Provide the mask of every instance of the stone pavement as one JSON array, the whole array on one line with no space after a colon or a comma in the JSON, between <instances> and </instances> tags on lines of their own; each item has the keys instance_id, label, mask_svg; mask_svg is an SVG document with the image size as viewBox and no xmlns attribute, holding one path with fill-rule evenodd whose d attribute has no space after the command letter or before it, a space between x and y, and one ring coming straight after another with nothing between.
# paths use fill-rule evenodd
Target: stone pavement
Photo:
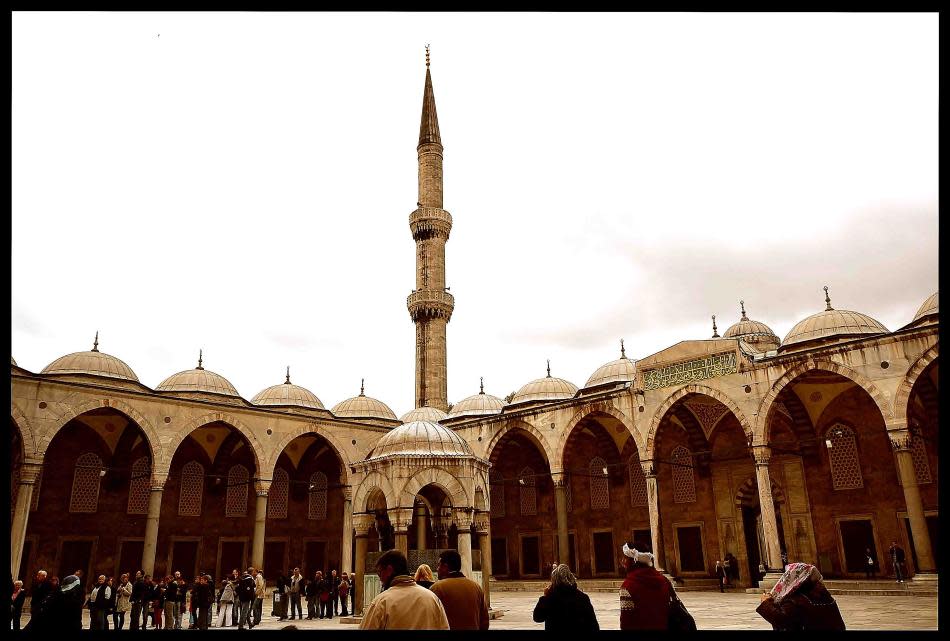
<instances>
[{"instance_id":1,"label":"stone pavement","mask_svg":"<svg viewBox=\"0 0 950 641\"><path fill-rule=\"evenodd\" d=\"M937 599L933 597L872 597L853 595L840 595L836 597L848 630L937 630ZM735 630L770 629L770 625L754 612L759 600L759 595L740 593L695 592L686 591L678 594L696 620L699 629L731 629ZM532 621L532 613L539 594L520 592L502 592L493 595L492 608L505 611L502 617L492 620L490 629L543 629L543 625ZM590 593L601 629L619 629L619 602L617 594L603 593ZM265 617L258 629L278 629L291 623L302 629L357 630L357 625L341 623L339 619L307 621L279 621L265 613ZM88 628L88 611L84 611L84 625ZM23 614L22 625L26 625L29 615Z\"/></svg>"}]
</instances>

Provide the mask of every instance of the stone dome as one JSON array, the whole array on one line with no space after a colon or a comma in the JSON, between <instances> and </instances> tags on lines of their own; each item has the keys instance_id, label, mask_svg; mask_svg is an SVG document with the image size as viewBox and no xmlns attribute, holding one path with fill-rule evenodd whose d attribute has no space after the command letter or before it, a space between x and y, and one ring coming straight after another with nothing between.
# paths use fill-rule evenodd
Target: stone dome
<instances>
[{"instance_id":1,"label":"stone dome","mask_svg":"<svg viewBox=\"0 0 950 641\"><path fill-rule=\"evenodd\" d=\"M217 394L241 398L239 394L232 384L222 376L209 370L203 368L201 355L199 355L199 362L196 368L177 373L167 378L156 387L156 391L177 392L199 392Z\"/></svg>"},{"instance_id":2,"label":"stone dome","mask_svg":"<svg viewBox=\"0 0 950 641\"><path fill-rule=\"evenodd\" d=\"M636 367L634 361L626 357L622 339L621 342L621 358L607 363L598 368L589 378L585 387L592 387L597 385L615 382L629 382L635 380L636 372Z\"/></svg>"},{"instance_id":3,"label":"stone dome","mask_svg":"<svg viewBox=\"0 0 950 641\"><path fill-rule=\"evenodd\" d=\"M137 376L125 362L113 356L98 351L98 333L92 351L73 353L60 357L45 367L40 373L45 374L79 374L104 377L139 382Z\"/></svg>"},{"instance_id":4,"label":"stone dome","mask_svg":"<svg viewBox=\"0 0 950 641\"><path fill-rule=\"evenodd\" d=\"M826 310L812 315L799 322L791 329L782 342L781 347L783 351L792 346L797 345L836 338L846 338L880 334L890 331L876 320L862 313L846 310L837 310L832 308L826 289Z\"/></svg>"},{"instance_id":5,"label":"stone dome","mask_svg":"<svg viewBox=\"0 0 950 641\"><path fill-rule=\"evenodd\" d=\"M251 403L264 406L296 406L311 409L325 410L324 406L317 396L305 388L291 383L288 370L287 377L284 383L266 388L253 397Z\"/></svg>"},{"instance_id":6,"label":"stone dome","mask_svg":"<svg viewBox=\"0 0 950 641\"><path fill-rule=\"evenodd\" d=\"M929 316L937 316L939 312L938 303L938 296L939 292L936 292L929 297L928 297L920 307L914 317L912 323L916 323L922 319Z\"/></svg>"},{"instance_id":7,"label":"stone dome","mask_svg":"<svg viewBox=\"0 0 950 641\"><path fill-rule=\"evenodd\" d=\"M413 421L402 425L385 434L378 442L366 460L398 456L421 456L470 457L474 455L468 444L453 431L437 423L429 421Z\"/></svg>"},{"instance_id":8,"label":"stone dome","mask_svg":"<svg viewBox=\"0 0 950 641\"><path fill-rule=\"evenodd\" d=\"M398 419L402 422L407 423L415 421L422 421L439 422L448 415L440 409L428 406L423 406L411 410Z\"/></svg>"},{"instance_id":9,"label":"stone dome","mask_svg":"<svg viewBox=\"0 0 950 641\"><path fill-rule=\"evenodd\" d=\"M355 418L373 418L394 420L398 420L393 411L384 403L371 397L365 396L363 384L359 396L344 400L340 402L331 408L331 412L335 415L340 417Z\"/></svg>"},{"instance_id":10,"label":"stone dome","mask_svg":"<svg viewBox=\"0 0 950 641\"><path fill-rule=\"evenodd\" d=\"M502 412L505 402L501 399L484 392L483 383L480 383L480 393L468 397L460 401L453 406L448 414L448 418L452 418L464 416L481 416L498 414Z\"/></svg>"},{"instance_id":11,"label":"stone dome","mask_svg":"<svg viewBox=\"0 0 950 641\"><path fill-rule=\"evenodd\" d=\"M723 334L723 338L741 338L752 348L762 352L779 348L780 340L768 326L761 322L749 319L744 308L744 301L740 301L741 311L741 316L740 320L728 328Z\"/></svg>"},{"instance_id":12,"label":"stone dome","mask_svg":"<svg viewBox=\"0 0 950 641\"><path fill-rule=\"evenodd\" d=\"M577 386L570 382L550 375L550 368L548 364L548 373L546 377L534 380L521 387L514 395L511 404L529 401L550 400L558 400L572 398L578 391Z\"/></svg>"}]
</instances>

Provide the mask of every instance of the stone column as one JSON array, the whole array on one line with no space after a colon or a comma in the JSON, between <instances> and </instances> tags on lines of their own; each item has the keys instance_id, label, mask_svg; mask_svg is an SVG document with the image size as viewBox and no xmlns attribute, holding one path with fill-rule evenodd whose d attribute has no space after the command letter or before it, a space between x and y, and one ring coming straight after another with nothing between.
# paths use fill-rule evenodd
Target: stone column
<instances>
[{"instance_id":1,"label":"stone column","mask_svg":"<svg viewBox=\"0 0 950 641\"><path fill-rule=\"evenodd\" d=\"M417 544L417 549L422 550L426 550L426 535L427 531L426 526L426 509L424 503L420 502L416 504L415 513L416 526Z\"/></svg>"},{"instance_id":2,"label":"stone column","mask_svg":"<svg viewBox=\"0 0 950 641\"><path fill-rule=\"evenodd\" d=\"M490 600L490 580L492 572L491 557L490 518L490 513L486 512L481 512L476 515L475 521L481 558L482 587L486 605L490 610L491 605Z\"/></svg>"},{"instance_id":3,"label":"stone column","mask_svg":"<svg viewBox=\"0 0 950 641\"><path fill-rule=\"evenodd\" d=\"M11 526L11 567L13 578L18 577L27 527L34 488L42 470L42 463L38 461L24 461L20 469L20 476L18 484L14 514ZM26 577L25 586L29 584L30 577Z\"/></svg>"},{"instance_id":4,"label":"stone column","mask_svg":"<svg viewBox=\"0 0 950 641\"><path fill-rule=\"evenodd\" d=\"M408 557L408 529L411 523L412 509L400 509L389 511L389 518L395 532L395 548Z\"/></svg>"},{"instance_id":5,"label":"stone column","mask_svg":"<svg viewBox=\"0 0 950 641\"><path fill-rule=\"evenodd\" d=\"M262 568L264 560L264 546L268 496L271 480L258 479L255 483L256 496L255 521L251 550L251 565L255 568Z\"/></svg>"},{"instance_id":6,"label":"stone column","mask_svg":"<svg viewBox=\"0 0 950 641\"><path fill-rule=\"evenodd\" d=\"M765 445L753 446L753 455L755 460L756 476L766 555L764 561L768 566L767 572L759 587L772 587L784 571L781 556L781 545L779 538L770 478L769 465L771 455L770 448Z\"/></svg>"},{"instance_id":7,"label":"stone column","mask_svg":"<svg viewBox=\"0 0 950 641\"><path fill-rule=\"evenodd\" d=\"M353 525L352 502L352 491L350 487L345 487L343 491L344 500L343 507L343 527L341 547L341 556L340 567L342 571L352 572L353 568Z\"/></svg>"},{"instance_id":8,"label":"stone column","mask_svg":"<svg viewBox=\"0 0 950 641\"><path fill-rule=\"evenodd\" d=\"M558 563L570 564L570 553L569 538L567 518L567 484L569 481L566 475L562 472L554 481L555 493L555 503L557 524L558 544L557 557ZM577 572L578 568L571 568L572 571Z\"/></svg>"},{"instance_id":9,"label":"stone column","mask_svg":"<svg viewBox=\"0 0 950 641\"><path fill-rule=\"evenodd\" d=\"M467 578L472 578L473 569L471 536L472 514L461 510L455 513L455 521L457 528L458 543L457 548L461 558L461 571Z\"/></svg>"},{"instance_id":10,"label":"stone column","mask_svg":"<svg viewBox=\"0 0 950 641\"><path fill-rule=\"evenodd\" d=\"M650 523L651 536L655 561L655 570L665 573L665 558L658 499L659 495L655 463L651 460L641 461L646 481L648 498L648 511Z\"/></svg>"},{"instance_id":11,"label":"stone column","mask_svg":"<svg viewBox=\"0 0 950 641\"><path fill-rule=\"evenodd\" d=\"M936 580L935 567L930 538L913 462L912 435L906 428L887 431L896 454L899 476L904 493L906 508L917 558L917 571L913 580Z\"/></svg>"},{"instance_id":12,"label":"stone column","mask_svg":"<svg viewBox=\"0 0 950 641\"><path fill-rule=\"evenodd\" d=\"M368 543L368 533L374 522L373 515L360 514L354 516L353 523L356 540L355 563L355 578L354 589L356 589L355 599L354 616L361 616L364 608L364 580Z\"/></svg>"},{"instance_id":13,"label":"stone column","mask_svg":"<svg viewBox=\"0 0 950 641\"><path fill-rule=\"evenodd\" d=\"M156 555L159 523L164 485L168 477L167 473L153 473L150 483L150 491L146 521L145 536L143 549L142 566L143 574L153 574Z\"/></svg>"}]
</instances>

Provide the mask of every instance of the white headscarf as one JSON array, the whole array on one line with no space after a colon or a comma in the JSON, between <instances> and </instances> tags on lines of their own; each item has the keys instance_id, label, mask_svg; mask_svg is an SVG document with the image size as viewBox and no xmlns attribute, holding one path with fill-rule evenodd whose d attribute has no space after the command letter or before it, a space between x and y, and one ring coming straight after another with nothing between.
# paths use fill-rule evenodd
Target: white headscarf
<instances>
[{"instance_id":1,"label":"white headscarf","mask_svg":"<svg viewBox=\"0 0 950 641\"><path fill-rule=\"evenodd\" d=\"M641 563L654 568L654 554L647 552L640 552L634 548L629 547L627 543L624 543L622 550L624 556L632 559L636 563Z\"/></svg>"}]
</instances>

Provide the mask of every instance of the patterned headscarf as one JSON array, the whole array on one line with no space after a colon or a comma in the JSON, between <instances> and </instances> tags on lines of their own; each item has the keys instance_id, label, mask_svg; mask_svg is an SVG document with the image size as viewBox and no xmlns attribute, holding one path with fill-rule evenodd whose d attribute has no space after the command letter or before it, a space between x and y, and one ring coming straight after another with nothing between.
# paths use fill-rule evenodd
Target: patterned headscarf
<instances>
[{"instance_id":1,"label":"patterned headscarf","mask_svg":"<svg viewBox=\"0 0 950 641\"><path fill-rule=\"evenodd\" d=\"M821 574L815 566L805 563L793 563L786 565L784 573L775 585L770 592L775 604L779 603L786 597L798 590L804 582L810 579L816 582L820 582L822 578Z\"/></svg>"},{"instance_id":2,"label":"patterned headscarf","mask_svg":"<svg viewBox=\"0 0 950 641\"><path fill-rule=\"evenodd\" d=\"M552 571L551 578L552 586L565 585L576 588L576 579L566 564L560 564Z\"/></svg>"}]
</instances>

